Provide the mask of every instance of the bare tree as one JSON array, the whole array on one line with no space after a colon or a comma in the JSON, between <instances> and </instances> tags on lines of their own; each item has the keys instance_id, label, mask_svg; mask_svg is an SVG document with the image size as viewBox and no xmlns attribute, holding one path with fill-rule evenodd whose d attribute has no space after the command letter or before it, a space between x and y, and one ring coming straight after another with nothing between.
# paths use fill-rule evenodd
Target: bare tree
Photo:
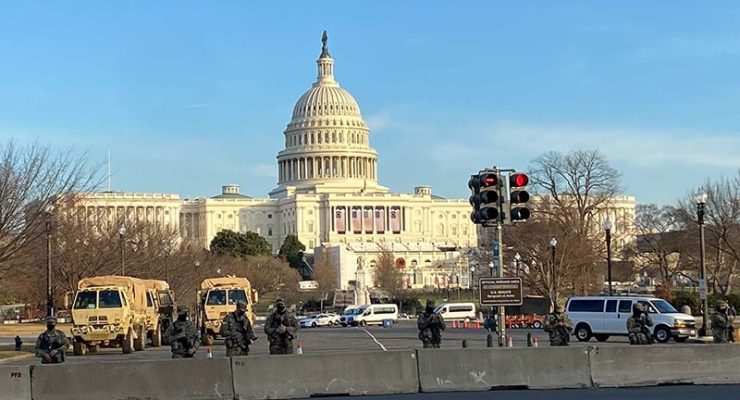
<instances>
[{"instance_id":1,"label":"bare tree","mask_svg":"<svg viewBox=\"0 0 740 400\"><path fill-rule=\"evenodd\" d=\"M403 287L403 271L395 265L393 253L389 250L384 248L380 250L374 272L374 280L375 286L386 291L392 296L397 298Z\"/></svg>"},{"instance_id":2,"label":"bare tree","mask_svg":"<svg viewBox=\"0 0 740 400\"><path fill-rule=\"evenodd\" d=\"M661 279L664 285L670 288L674 275L684 275L683 271L689 267L686 261L692 259L685 250L685 244L687 240L686 233L683 229L682 219L676 209L670 206L659 207L653 204L638 205L636 211L635 227L638 238L635 249L631 249L633 254L631 258L635 260L639 269L652 275L656 272Z\"/></svg>"},{"instance_id":3,"label":"bare tree","mask_svg":"<svg viewBox=\"0 0 740 400\"><path fill-rule=\"evenodd\" d=\"M330 252L325 250L320 255L314 266L313 279L318 283L318 293L320 297L322 311L323 309L323 302L331 295L332 295L337 288L338 284L337 279L337 274L332 262Z\"/></svg>"},{"instance_id":4,"label":"bare tree","mask_svg":"<svg viewBox=\"0 0 740 400\"><path fill-rule=\"evenodd\" d=\"M77 155L72 151L57 152L36 142L25 145L18 145L12 141L0 147L0 280L10 271L10 260L31 242L44 234L44 225L57 202L67 196L95 188L100 182L97 176L98 167L89 166L85 154Z\"/></svg>"}]
</instances>

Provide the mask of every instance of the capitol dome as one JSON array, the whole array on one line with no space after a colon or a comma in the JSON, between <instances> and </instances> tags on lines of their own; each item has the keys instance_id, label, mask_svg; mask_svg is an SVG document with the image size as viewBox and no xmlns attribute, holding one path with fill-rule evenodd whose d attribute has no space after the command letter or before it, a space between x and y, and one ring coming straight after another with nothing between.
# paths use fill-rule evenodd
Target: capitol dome
<instances>
[{"instance_id":1,"label":"capitol dome","mask_svg":"<svg viewBox=\"0 0 740 400\"><path fill-rule=\"evenodd\" d=\"M377 184L377 153L369 144L369 130L362 117L358 103L350 93L341 87L334 77L334 61L328 51L326 31L322 37L322 51L317 61L318 72L316 81L298 100L294 106L292 116L284 132L286 148L278 153L278 187L270 195L277 197L284 196L290 190L315 192L320 191L383 191L388 190Z\"/></svg>"}]
</instances>

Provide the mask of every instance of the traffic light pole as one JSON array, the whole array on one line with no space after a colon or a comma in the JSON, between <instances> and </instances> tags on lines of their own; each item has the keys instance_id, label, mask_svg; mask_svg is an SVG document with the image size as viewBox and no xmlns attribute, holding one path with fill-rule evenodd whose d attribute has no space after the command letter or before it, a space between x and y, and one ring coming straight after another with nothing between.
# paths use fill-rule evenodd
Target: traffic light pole
<instances>
[{"instance_id":1,"label":"traffic light pole","mask_svg":"<svg viewBox=\"0 0 740 400\"><path fill-rule=\"evenodd\" d=\"M503 244L502 229L502 225L500 222L495 225L496 235L496 239L499 247L497 263L498 261L497 275L500 279L504 277L502 242ZM499 344L500 347L506 346L507 342L506 333L505 317L506 315L504 306L498 306L498 318L499 322L498 326Z\"/></svg>"}]
</instances>

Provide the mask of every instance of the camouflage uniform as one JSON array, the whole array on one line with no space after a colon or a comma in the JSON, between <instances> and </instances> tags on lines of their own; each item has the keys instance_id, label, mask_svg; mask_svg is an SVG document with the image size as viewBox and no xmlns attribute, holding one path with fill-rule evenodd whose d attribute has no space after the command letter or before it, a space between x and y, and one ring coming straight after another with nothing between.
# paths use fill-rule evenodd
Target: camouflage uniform
<instances>
[{"instance_id":1,"label":"camouflage uniform","mask_svg":"<svg viewBox=\"0 0 740 400\"><path fill-rule=\"evenodd\" d=\"M571 322L567 316L561 314L561 310L556 307L553 311L547 318L544 325L545 332L548 332L550 340L550 346L566 346L569 344L570 334L572 327Z\"/></svg>"},{"instance_id":2,"label":"camouflage uniform","mask_svg":"<svg viewBox=\"0 0 740 400\"><path fill-rule=\"evenodd\" d=\"M225 338L226 353L228 357L239 356L245 356L249 354L249 345L256 339L251 322L246 315L246 303L240 301L237 304L237 310L229 314L225 317L219 334Z\"/></svg>"},{"instance_id":3,"label":"camouflage uniform","mask_svg":"<svg viewBox=\"0 0 740 400\"><path fill-rule=\"evenodd\" d=\"M189 309L182 305L177 307L178 319L171 323L164 335L164 340L171 345L172 359L185 358L193 358L200 342L200 333L193 323L187 319Z\"/></svg>"},{"instance_id":4,"label":"camouflage uniform","mask_svg":"<svg viewBox=\"0 0 740 400\"><path fill-rule=\"evenodd\" d=\"M42 364L56 364L65 362L65 351L68 349L69 345L68 339L64 333L56 328L56 318L52 317L47 317L47 330L40 334L37 339L35 348L36 356L42 358Z\"/></svg>"},{"instance_id":5,"label":"camouflage uniform","mask_svg":"<svg viewBox=\"0 0 740 400\"><path fill-rule=\"evenodd\" d=\"M298 321L293 315L286 310L285 303L283 299L277 299L276 304L276 310L266 319L264 330L269 339L269 351L271 355L289 354L293 354L294 350L293 345L293 340L297 337L298 327Z\"/></svg>"},{"instance_id":6,"label":"camouflage uniform","mask_svg":"<svg viewBox=\"0 0 740 400\"><path fill-rule=\"evenodd\" d=\"M648 345L653 343L652 332L649 328L654 324L651 318L644 310L644 306L639 303L633 304L633 315L628 319L626 324L628 332L628 337L630 344L637 345Z\"/></svg>"},{"instance_id":7,"label":"camouflage uniform","mask_svg":"<svg viewBox=\"0 0 740 400\"><path fill-rule=\"evenodd\" d=\"M732 340L734 316L728 314L729 304L724 301L720 301L717 306L717 308L711 316L711 328L715 344L716 343L728 343Z\"/></svg>"},{"instance_id":8,"label":"camouflage uniform","mask_svg":"<svg viewBox=\"0 0 740 400\"><path fill-rule=\"evenodd\" d=\"M442 337L441 332L445 330L446 326L442 317L439 313L434 312L434 302L428 299L425 311L418 316L417 325L419 332L418 337L422 342L424 348L440 348Z\"/></svg>"}]
</instances>

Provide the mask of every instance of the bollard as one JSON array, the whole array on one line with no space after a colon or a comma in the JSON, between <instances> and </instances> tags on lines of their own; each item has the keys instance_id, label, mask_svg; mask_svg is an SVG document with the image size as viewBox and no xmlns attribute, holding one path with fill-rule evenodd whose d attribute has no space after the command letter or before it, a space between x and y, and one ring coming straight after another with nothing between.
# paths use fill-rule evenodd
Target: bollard
<instances>
[{"instance_id":1,"label":"bollard","mask_svg":"<svg viewBox=\"0 0 740 400\"><path fill-rule=\"evenodd\" d=\"M211 346L208 346L207 349L207 358L213 358L213 355Z\"/></svg>"},{"instance_id":2,"label":"bollard","mask_svg":"<svg viewBox=\"0 0 740 400\"><path fill-rule=\"evenodd\" d=\"M466 340L462 340L462 348L468 348L468 341Z\"/></svg>"},{"instance_id":3,"label":"bollard","mask_svg":"<svg viewBox=\"0 0 740 400\"><path fill-rule=\"evenodd\" d=\"M536 336L534 337L533 338L533 347L538 347L538 340Z\"/></svg>"},{"instance_id":4,"label":"bollard","mask_svg":"<svg viewBox=\"0 0 740 400\"><path fill-rule=\"evenodd\" d=\"M513 348L514 346L513 342L513 338L509 336L508 339L507 347Z\"/></svg>"},{"instance_id":5,"label":"bollard","mask_svg":"<svg viewBox=\"0 0 740 400\"><path fill-rule=\"evenodd\" d=\"M531 333L527 333L527 347L531 347L533 346L533 342L532 335Z\"/></svg>"},{"instance_id":6,"label":"bollard","mask_svg":"<svg viewBox=\"0 0 740 400\"><path fill-rule=\"evenodd\" d=\"M493 337L493 336L490 332L487 336L486 346L489 348L495 347L493 345L494 342Z\"/></svg>"},{"instance_id":7,"label":"bollard","mask_svg":"<svg viewBox=\"0 0 740 400\"><path fill-rule=\"evenodd\" d=\"M301 342L297 342L296 354L301 355L303 354L303 350L302 347Z\"/></svg>"}]
</instances>

